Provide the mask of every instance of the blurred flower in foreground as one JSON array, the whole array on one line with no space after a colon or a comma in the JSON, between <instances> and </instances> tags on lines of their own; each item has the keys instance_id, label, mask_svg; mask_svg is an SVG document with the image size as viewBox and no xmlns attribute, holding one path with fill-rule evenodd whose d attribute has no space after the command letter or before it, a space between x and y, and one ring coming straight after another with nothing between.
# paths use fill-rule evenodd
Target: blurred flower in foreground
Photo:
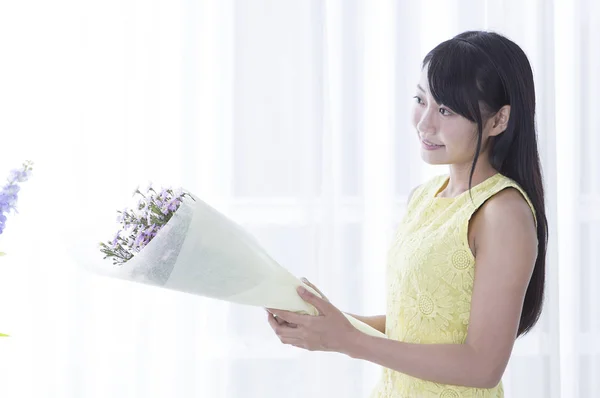
<instances>
[{"instance_id":1,"label":"blurred flower in foreground","mask_svg":"<svg viewBox=\"0 0 600 398\"><path fill-rule=\"evenodd\" d=\"M32 167L33 163L30 161L26 161L23 165L21 169L12 170L8 176L7 183L0 192L0 234L2 234L6 225L7 216L12 211L17 212L16 205L20 188L19 184L28 180L31 175ZM7 337L8 335L0 333L0 337ZM6 254L0 251L0 256L4 256Z\"/></svg>"}]
</instances>

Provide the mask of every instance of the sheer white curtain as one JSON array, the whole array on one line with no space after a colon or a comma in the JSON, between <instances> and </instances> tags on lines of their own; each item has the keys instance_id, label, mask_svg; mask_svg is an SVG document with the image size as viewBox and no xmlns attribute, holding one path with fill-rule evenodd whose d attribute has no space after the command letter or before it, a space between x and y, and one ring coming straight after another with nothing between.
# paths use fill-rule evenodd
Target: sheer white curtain
<instances>
[{"instance_id":1,"label":"sheer white curtain","mask_svg":"<svg viewBox=\"0 0 600 398\"><path fill-rule=\"evenodd\" d=\"M282 394L293 397L366 397L379 375L379 367L332 354L308 353L280 345L269 330L263 311L99 277L82 272L68 254L69 219L84 217L89 204L117 209L137 184L154 183L185 186L253 232L277 260L298 275L309 277L343 310L367 314L384 313L384 263L391 233L403 214L407 192L426 178L446 170L423 165L409 120L411 101L422 57L436 44L467 29L492 29L505 34L524 47L534 67L538 99L538 126L546 183L551 232L548 259L548 293L543 320L531 334L518 341L504 380L508 397L588 397L600 389L600 314L595 283L599 282L600 198L600 163L593 152L600 142L594 131L594 113L600 81L594 72L600 65L597 43L600 7L590 0L569 2L455 0L430 2L343 0L282 1L186 0L175 2L119 0L2 3L0 10L0 128L2 132L0 173L30 158L36 162L33 179L23 185L18 216L12 216L0 241L0 248L10 254L0 261L0 329L12 337L0 340L0 397L274 397Z\"/></svg>"},{"instance_id":2,"label":"sheer white curtain","mask_svg":"<svg viewBox=\"0 0 600 398\"><path fill-rule=\"evenodd\" d=\"M563 396L595 396L600 389L600 296L597 286L600 276L600 161L594 150L600 143L597 132L595 110L600 103L597 92L600 88L600 80L597 72L600 67L600 50L597 45L600 34L600 6L594 1L580 0L573 2L557 2L556 35L556 89L557 165L558 233L560 294L561 374Z\"/></svg>"}]
</instances>

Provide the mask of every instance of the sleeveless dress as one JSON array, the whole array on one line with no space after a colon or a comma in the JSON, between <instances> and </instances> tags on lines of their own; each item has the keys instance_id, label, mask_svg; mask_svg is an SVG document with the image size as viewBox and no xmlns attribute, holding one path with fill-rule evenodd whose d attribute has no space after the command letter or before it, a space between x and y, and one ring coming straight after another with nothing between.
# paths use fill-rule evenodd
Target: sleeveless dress
<instances>
[{"instance_id":1,"label":"sleeveless dress","mask_svg":"<svg viewBox=\"0 0 600 398\"><path fill-rule=\"evenodd\" d=\"M474 279L475 259L470 249L468 238L469 221L478 208L496 193L508 188L517 189L527 201L535 217L535 211L528 197L516 182L498 173L455 198L436 197L448 183L448 176L436 177L415 190L408 206L407 212L397 231L396 236L388 254L387 285L386 334L389 338L409 343L432 344L461 344L465 342L470 316L470 308ZM449 398L499 398L504 397L502 382L492 389L485 389L446 385L423 380L384 368L382 376L370 398L426 398L430 397Z\"/></svg>"}]
</instances>

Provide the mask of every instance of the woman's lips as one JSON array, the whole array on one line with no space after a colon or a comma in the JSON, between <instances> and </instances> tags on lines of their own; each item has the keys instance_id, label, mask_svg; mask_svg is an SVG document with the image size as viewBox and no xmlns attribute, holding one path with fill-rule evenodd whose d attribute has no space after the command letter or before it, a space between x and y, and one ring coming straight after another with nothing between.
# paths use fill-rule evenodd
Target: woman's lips
<instances>
[{"instance_id":1,"label":"woman's lips","mask_svg":"<svg viewBox=\"0 0 600 398\"><path fill-rule=\"evenodd\" d=\"M421 139L421 142L424 149L429 150L435 150L439 149L443 147L443 145L438 145L430 142L430 141L423 139Z\"/></svg>"}]
</instances>

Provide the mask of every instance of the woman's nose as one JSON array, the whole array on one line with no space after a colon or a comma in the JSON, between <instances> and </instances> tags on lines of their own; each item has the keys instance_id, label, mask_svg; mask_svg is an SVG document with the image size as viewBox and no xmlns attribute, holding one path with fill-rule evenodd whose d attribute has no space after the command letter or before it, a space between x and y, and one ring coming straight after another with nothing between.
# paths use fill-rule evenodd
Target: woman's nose
<instances>
[{"instance_id":1,"label":"woman's nose","mask_svg":"<svg viewBox=\"0 0 600 398\"><path fill-rule=\"evenodd\" d=\"M427 134L432 134L436 132L437 128L436 123L432 114L431 110L427 110L421 114L421 118L417 125L417 128L419 132Z\"/></svg>"}]
</instances>

